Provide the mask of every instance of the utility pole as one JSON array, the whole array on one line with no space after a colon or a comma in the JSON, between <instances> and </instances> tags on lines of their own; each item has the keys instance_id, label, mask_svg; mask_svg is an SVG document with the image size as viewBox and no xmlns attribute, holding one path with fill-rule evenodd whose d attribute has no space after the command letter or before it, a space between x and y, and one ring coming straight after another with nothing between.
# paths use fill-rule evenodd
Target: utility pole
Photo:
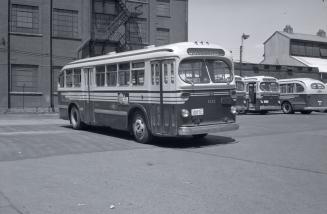
<instances>
[{"instance_id":1,"label":"utility pole","mask_svg":"<svg viewBox=\"0 0 327 214\"><path fill-rule=\"evenodd\" d=\"M55 110L54 107L53 90L53 38L52 40L53 36L53 0L50 0L50 107L52 112L56 111Z\"/></svg>"},{"instance_id":2,"label":"utility pole","mask_svg":"<svg viewBox=\"0 0 327 214\"><path fill-rule=\"evenodd\" d=\"M241 41L240 52L240 67L239 65L240 72L240 76L242 76L242 60L243 48L243 44L244 40L248 39L250 36L251 35L247 35L243 33L241 37Z\"/></svg>"},{"instance_id":3,"label":"utility pole","mask_svg":"<svg viewBox=\"0 0 327 214\"><path fill-rule=\"evenodd\" d=\"M8 100L7 99L8 109L9 111L11 108L11 99L10 95L11 89L11 45L10 32L11 28L10 23L11 25L10 19L11 21L11 0L8 0L8 23L7 45L7 57L8 73L7 71L8 78L7 76L8 82L7 81L8 87L8 92L7 94Z\"/></svg>"}]
</instances>

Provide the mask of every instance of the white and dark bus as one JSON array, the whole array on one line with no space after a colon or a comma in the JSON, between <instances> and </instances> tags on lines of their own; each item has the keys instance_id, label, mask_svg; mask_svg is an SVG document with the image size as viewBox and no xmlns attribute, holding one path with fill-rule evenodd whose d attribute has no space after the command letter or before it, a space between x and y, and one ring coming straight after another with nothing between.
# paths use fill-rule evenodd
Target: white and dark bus
<instances>
[{"instance_id":1,"label":"white and dark bus","mask_svg":"<svg viewBox=\"0 0 327 214\"><path fill-rule=\"evenodd\" d=\"M297 111L301 112L303 114L309 114L313 111L327 111L327 89L323 82L314 79L308 78L296 78L292 79L279 79L280 89L280 93L281 105L282 111L286 114L291 114Z\"/></svg>"},{"instance_id":2,"label":"white and dark bus","mask_svg":"<svg viewBox=\"0 0 327 214\"><path fill-rule=\"evenodd\" d=\"M235 75L236 93L236 104L235 106L238 113L245 113L247 109L246 93L244 80L243 77Z\"/></svg>"},{"instance_id":3,"label":"white and dark bus","mask_svg":"<svg viewBox=\"0 0 327 214\"><path fill-rule=\"evenodd\" d=\"M280 98L279 86L276 78L268 76L253 76L251 77L244 77L244 81L246 85L247 102L248 106L247 107L247 111L258 112L265 115L269 111L273 111L280 110L280 103L279 96Z\"/></svg>"},{"instance_id":4,"label":"white and dark bus","mask_svg":"<svg viewBox=\"0 0 327 214\"><path fill-rule=\"evenodd\" d=\"M59 74L58 93L60 118L69 120L74 129L80 129L87 125L107 126L114 129L130 131L138 142L145 143L151 140L151 136L183 136L190 135L196 137L203 137L212 132L235 130L239 128L235 121L236 110L234 106L236 97L232 58L230 52L217 45L205 43L196 43L184 42L158 47L150 46L143 49L118 53L113 52L106 55L78 60L65 65Z\"/></svg>"}]
</instances>

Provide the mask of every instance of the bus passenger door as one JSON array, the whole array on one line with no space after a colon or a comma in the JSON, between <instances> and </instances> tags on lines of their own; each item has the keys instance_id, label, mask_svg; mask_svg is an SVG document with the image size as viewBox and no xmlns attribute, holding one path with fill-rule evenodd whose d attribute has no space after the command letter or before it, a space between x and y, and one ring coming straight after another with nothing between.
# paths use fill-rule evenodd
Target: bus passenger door
<instances>
[{"instance_id":1,"label":"bus passenger door","mask_svg":"<svg viewBox=\"0 0 327 214\"><path fill-rule=\"evenodd\" d=\"M92 100L91 99L91 90L93 78L93 68L83 68L84 80L84 100L83 98L84 106L83 104L84 111L84 115L83 113L84 118L83 122L87 124L93 124L94 122L94 105Z\"/></svg>"},{"instance_id":2,"label":"bus passenger door","mask_svg":"<svg viewBox=\"0 0 327 214\"><path fill-rule=\"evenodd\" d=\"M255 106L256 100L256 84L255 82L251 82L249 83L248 83L249 99L249 106L250 108Z\"/></svg>"},{"instance_id":3,"label":"bus passenger door","mask_svg":"<svg viewBox=\"0 0 327 214\"><path fill-rule=\"evenodd\" d=\"M168 134L173 135L177 134L176 123L177 125L176 109L177 99L175 79L175 61L173 60L165 60L161 62L161 75L162 79L161 84L162 85L161 89L161 93L163 98L161 106L162 116L161 132L164 134Z\"/></svg>"}]
</instances>

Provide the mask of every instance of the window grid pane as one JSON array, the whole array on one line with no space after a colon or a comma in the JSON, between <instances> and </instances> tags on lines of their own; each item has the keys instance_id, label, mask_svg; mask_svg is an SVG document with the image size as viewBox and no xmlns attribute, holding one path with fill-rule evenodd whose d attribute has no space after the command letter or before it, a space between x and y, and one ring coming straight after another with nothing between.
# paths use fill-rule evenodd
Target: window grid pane
<instances>
[{"instance_id":1,"label":"window grid pane","mask_svg":"<svg viewBox=\"0 0 327 214\"><path fill-rule=\"evenodd\" d=\"M70 10L58 9L54 9L53 12L53 36L58 37L73 38L77 38L79 37L78 26L78 11Z\"/></svg>"},{"instance_id":2,"label":"window grid pane","mask_svg":"<svg viewBox=\"0 0 327 214\"><path fill-rule=\"evenodd\" d=\"M10 19L11 27L11 32L30 33L39 33L39 11L38 7L25 5L12 4L11 13L11 21Z\"/></svg>"}]
</instances>

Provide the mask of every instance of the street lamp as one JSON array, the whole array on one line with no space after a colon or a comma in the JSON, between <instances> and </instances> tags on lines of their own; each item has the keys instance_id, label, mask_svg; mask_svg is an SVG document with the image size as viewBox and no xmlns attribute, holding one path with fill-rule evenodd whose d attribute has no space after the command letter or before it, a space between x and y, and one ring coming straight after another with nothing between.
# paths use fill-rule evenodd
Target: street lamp
<instances>
[{"instance_id":1,"label":"street lamp","mask_svg":"<svg viewBox=\"0 0 327 214\"><path fill-rule=\"evenodd\" d=\"M248 39L250 36L251 35L247 35L243 33L241 37L241 41L240 52L240 76L242 76L242 58L243 48L243 44L244 40Z\"/></svg>"}]
</instances>

